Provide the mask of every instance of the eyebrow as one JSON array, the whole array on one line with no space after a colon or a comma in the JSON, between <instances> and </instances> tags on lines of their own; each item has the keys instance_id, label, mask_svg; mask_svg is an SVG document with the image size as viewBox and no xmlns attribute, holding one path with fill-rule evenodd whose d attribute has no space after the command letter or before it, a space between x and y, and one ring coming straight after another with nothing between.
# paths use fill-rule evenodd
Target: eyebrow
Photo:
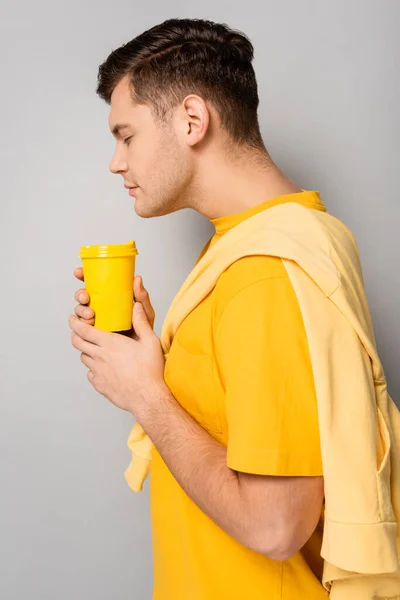
<instances>
[{"instance_id":1,"label":"eyebrow","mask_svg":"<svg viewBox=\"0 0 400 600\"><path fill-rule=\"evenodd\" d=\"M115 136L118 134L121 129L124 129L131 128L131 124L125 123L121 123L123 124L116 124L112 130L111 133Z\"/></svg>"}]
</instances>

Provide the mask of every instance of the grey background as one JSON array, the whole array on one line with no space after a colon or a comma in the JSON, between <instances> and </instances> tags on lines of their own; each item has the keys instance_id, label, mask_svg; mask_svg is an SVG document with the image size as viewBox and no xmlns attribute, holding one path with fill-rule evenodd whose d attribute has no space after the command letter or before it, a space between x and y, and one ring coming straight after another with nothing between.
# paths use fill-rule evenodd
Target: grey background
<instances>
[{"instance_id":1,"label":"grey background","mask_svg":"<svg viewBox=\"0 0 400 600\"><path fill-rule=\"evenodd\" d=\"M320 190L329 211L350 226L358 241L377 339L392 395L400 400L398 304L400 300L398 159L400 84L399 4L397 0L271 1L236 3L224 1L142 3L118 0L113 3L79 0L2 3L0 10L1 86L0 106L1 134L1 266L0 449L1 473L0 516L0 599L5 600L69 600L150 599L152 586L151 540L148 507L148 482L142 494L133 494L122 476L131 456L125 442L134 419L92 390L77 351L71 346L68 318L75 308L74 293L79 284L73 277L80 245L124 242L135 238L139 251L136 272L142 274L157 312L156 330L159 335L166 310L212 230L210 223L189 209L163 218L146 220L138 218L121 180L107 171L115 144L108 130L108 107L94 94L98 66L111 51L152 25L171 17L201 17L223 22L246 32L254 42L260 98L260 119L265 142L279 166L303 188Z\"/></svg>"}]
</instances>

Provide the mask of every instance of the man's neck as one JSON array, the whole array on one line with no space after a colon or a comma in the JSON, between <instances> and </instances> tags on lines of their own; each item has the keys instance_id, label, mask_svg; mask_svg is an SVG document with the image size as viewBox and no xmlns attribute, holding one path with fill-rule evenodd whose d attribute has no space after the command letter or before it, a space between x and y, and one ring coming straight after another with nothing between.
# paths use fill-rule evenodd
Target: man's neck
<instances>
[{"instance_id":1,"label":"man's neck","mask_svg":"<svg viewBox=\"0 0 400 600\"><path fill-rule=\"evenodd\" d=\"M231 164L222 161L219 165L214 164L208 169L204 169L201 184L197 185L198 192L191 204L192 208L207 218L212 219L239 213L277 196L301 192L303 190L291 180L274 164L267 154L264 165L261 160L249 160Z\"/></svg>"}]
</instances>

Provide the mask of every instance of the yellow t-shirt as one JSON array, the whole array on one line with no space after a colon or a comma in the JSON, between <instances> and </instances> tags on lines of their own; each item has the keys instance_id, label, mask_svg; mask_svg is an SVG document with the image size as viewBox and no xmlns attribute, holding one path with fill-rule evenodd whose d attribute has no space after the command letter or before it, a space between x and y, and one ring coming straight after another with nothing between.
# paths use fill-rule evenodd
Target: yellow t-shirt
<instances>
[{"instance_id":1,"label":"yellow t-shirt","mask_svg":"<svg viewBox=\"0 0 400 600\"><path fill-rule=\"evenodd\" d=\"M254 474L303 476L322 475L317 406L307 340L297 299L280 258L265 256L242 257L223 272L214 288L180 325L173 340L165 367L165 380L175 398L208 433L227 447L227 465L234 470ZM306 545L287 561L275 561L245 547L227 534L197 507L177 482L154 446L150 482L154 567L154 600L319 600L328 597L320 582L323 562L320 553L322 534L322 516L318 527ZM253 214L285 202L298 202L315 210L326 210L317 192L304 191L269 200L241 213L214 219L215 234L205 246L198 259L230 229Z\"/></svg>"}]
</instances>

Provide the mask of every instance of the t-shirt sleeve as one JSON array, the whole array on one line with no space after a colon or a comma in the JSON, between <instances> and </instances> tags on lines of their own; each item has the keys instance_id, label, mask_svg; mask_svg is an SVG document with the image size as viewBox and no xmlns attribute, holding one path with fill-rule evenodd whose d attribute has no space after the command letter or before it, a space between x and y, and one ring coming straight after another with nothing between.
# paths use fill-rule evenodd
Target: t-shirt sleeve
<instances>
[{"instance_id":1,"label":"t-shirt sleeve","mask_svg":"<svg viewBox=\"0 0 400 600\"><path fill-rule=\"evenodd\" d=\"M267 475L308 476L323 475L322 466L316 395L307 338L297 297L288 277L271 277L254 282L241 289L227 302L216 325L215 338L216 356L226 395L226 411L228 426L227 464L230 468L242 472Z\"/></svg>"}]
</instances>

